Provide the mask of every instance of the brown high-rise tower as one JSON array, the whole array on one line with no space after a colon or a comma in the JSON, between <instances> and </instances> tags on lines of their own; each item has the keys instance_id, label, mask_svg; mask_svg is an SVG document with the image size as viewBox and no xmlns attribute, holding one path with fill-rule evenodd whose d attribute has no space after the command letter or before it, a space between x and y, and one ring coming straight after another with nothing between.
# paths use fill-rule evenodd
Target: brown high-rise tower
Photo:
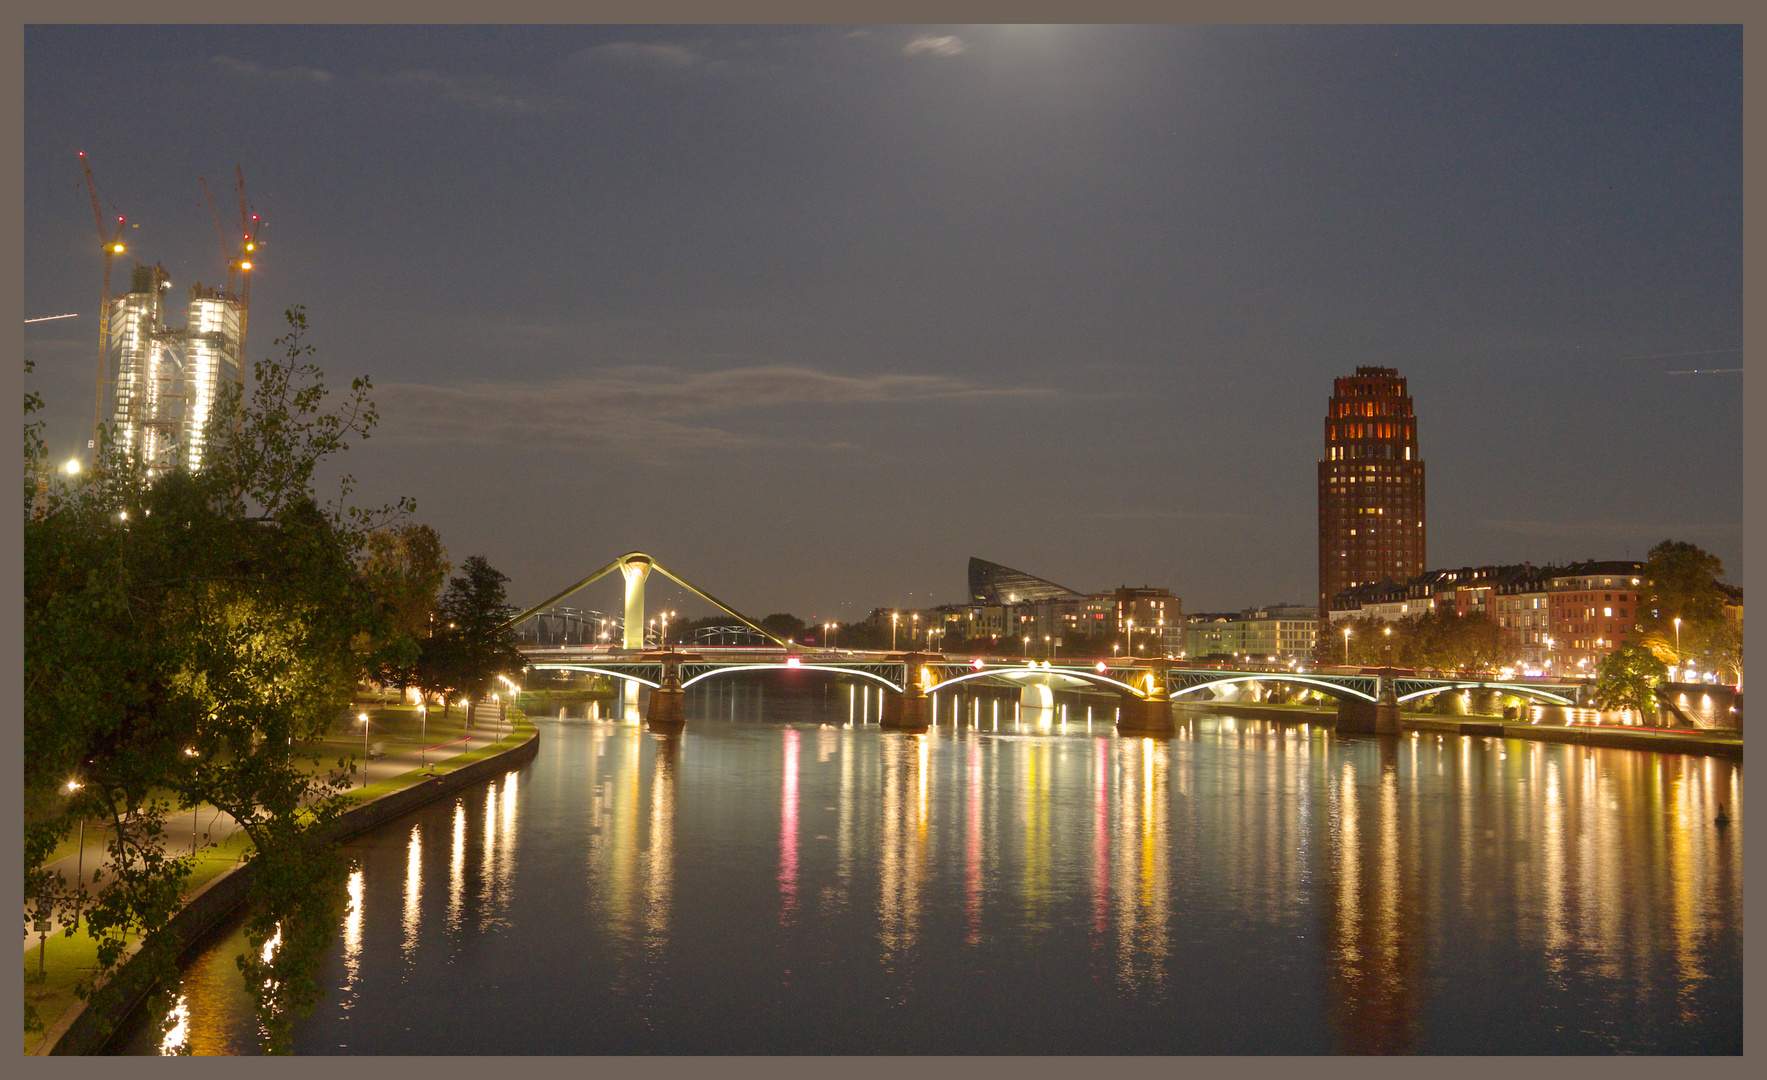
<instances>
[{"instance_id":1,"label":"brown high-rise tower","mask_svg":"<svg viewBox=\"0 0 1767 1080\"><path fill-rule=\"evenodd\" d=\"M1424 464L1419 457L1413 404L1405 382L1393 368L1358 367L1354 376L1336 379L1325 423L1325 455L1319 462L1319 601L1322 620L1328 617L1331 598L1338 592L1367 582L1404 581L1423 572L1425 556L1425 509Z\"/></svg>"}]
</instances>

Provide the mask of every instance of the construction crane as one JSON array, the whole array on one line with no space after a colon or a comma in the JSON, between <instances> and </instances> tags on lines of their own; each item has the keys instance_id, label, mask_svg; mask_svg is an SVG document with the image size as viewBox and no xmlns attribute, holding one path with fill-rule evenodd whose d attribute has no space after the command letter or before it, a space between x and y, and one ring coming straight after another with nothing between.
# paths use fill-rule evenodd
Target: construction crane
<instances>
[{"instance_id":1,"label":"construction crane","mask_svg":"<svg viewBox=\"0 0 1767 1080\"><path fill-rule=\"evenodd\" d=\"M80 150L79 156L103 251L103 287L99 318L99 349L98 354L93 447L93 464L97 462L98 445L101 434L111 301L110 279L113 258L126 250L120 239L125 219L120 215L116 216L116 229L107 235L105 218L100 208L99 196L85 152Z\"/></svg>"},{"instance_id":2,"label":"construction crane","mask_svg":"<svg viewBox=\"0 0 1767 1080\"><path fill-rule=\"evenodd\" d=\"M243 394L243 373L246 360L246 335L249 312L250 276L261 241L257 238L259 220L246 201L242 168L236 165L236 189L240 218L240 238L237 251L230 250L219 216L216 200L204 177L198 180L206 199L228 271L227 294L238 297L240 308L237 353L239 360L237 371L239 385Z\"/></svg>"},{"instance_id":3,"label":"construction crane","mask_svg":"<svg viewBox=\"0 0 1767 1080\"><path fill-rule=\"evenodd\" d=\"M246 361L246 337L249 314L251 273L256 259L256 250L263 245L258 238L260 223L258 215L252 212L246 199L242 168L236 165L236 190L238 198L242 239L239 257L237 261L240 274L240 300L241 306L238 353L240 360L240 379L243 388L243 372Z\"/></svg>"}]
</instances>

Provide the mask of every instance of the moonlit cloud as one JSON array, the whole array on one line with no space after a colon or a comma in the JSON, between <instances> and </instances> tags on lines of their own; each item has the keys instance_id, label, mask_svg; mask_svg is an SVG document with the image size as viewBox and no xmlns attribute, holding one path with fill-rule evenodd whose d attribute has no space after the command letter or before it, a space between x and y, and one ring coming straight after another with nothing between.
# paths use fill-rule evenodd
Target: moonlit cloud
<instances>
[{"instance_id":1,"label":"moonlit cloud","mask_svg":"<svg viewBox=\"0 0 1767 1080\"><path fill-rule=\"evenodd\" d=\"M578 63L604 60L667 69L679 69L694 66L700 59L697 53L685 46L673 44L626 42L614 42L582 50L572 56L570 60Z\"/></svg>"},{"instance_id":2,"label":"moonlit cloud","mask_svg":"<svg viewBox=\"0 0 1767 1080\"><path fill-rule=\"evenodd\" d=\"M903 49L904 54L911 56L923 53L944 57L959 55L967 50L968 46L957 36L937 36L923 35L908 42Z\"/></svg>"},{"instance_id":3,"label":"moonlit cloud","mask_svg":"<svg viewBox=\"0 0 1767 1080\"><path fill-rule=\"evenodd\" d=\"M279 69L271 69L253 61L243 60L219 54L211 59L215 65L235 75L257 78L268 81L289 82L303 81L323 84L331 81L333 74L324 70L298 66Z\"/></svg>"},{"instance_id":4,"label":"moonlit cloud","mask_svg":"<svg viewBox=\"0 0 1767 1080\"><path fill-rule=\"evenodd\" d=\"M426 92L438 100L484 113L525 114L541 111L545 103L541 100L517 94L487 79L463 79L428 70L411 69L383 77L384 84Z\"/></svg>"},{"instance_id":5,"label":"moonlit cloud","mask_svg":"<svg viewBox=\"0 0 1767 1080\"><path fill-rule=\"evenodd\" d=\"M745 433L700 418L769 407L812 405L826 407L949 402L976 403L987 400L1043 395L1044 390L1020 387L984 387L946 376L903 374L844 376L789 365L769 365L690 374L657 368L631 368L549 383L465 383L443 386L408 383L384 384L376 389L387 438L403 441L441 441L486 444L582 446L655 453L752 448L802 444Z\"/></svg>"}]
</instances>

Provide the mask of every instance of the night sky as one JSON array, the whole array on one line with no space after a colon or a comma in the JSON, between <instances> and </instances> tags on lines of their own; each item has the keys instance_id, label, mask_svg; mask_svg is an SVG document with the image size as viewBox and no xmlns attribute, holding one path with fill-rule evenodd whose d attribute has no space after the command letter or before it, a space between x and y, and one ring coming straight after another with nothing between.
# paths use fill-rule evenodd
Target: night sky
<instances>
[{"instance_id":1,"label":"night sky","mask_svg":"<svg viewBox=\"0 0 1767 1080\"><path fill-rule=\"evenodd\" d=\"M236 163L266 227L252 305L250 357L267 355L285 307L306 305L320 362L337 383L370 374L385 423L345 459L366 503L412 495L455 559L480 553L511 576L514 601L536 602L624 551L641 549L747 612L856 620L872 607L963 600L966 558L977 554L1083 590L1168 585L1191 611L1313 600L1316 583L1316 470L1331 379L1366 364L1396 366L1410 381L1427 466L1429 566L1633 557L1667 536L1707 546L1742 580L1742 375L1672 373L1742 368L1742 32L1731 28L27 28L25 36L25 314L82 316L25 327L57 459L83 451L90 432L101 260L76 153L88 152L104 199L130 218L130 255L167 266L179 301L191 279L225 282L224 260L196 179L206 175L226 208ZM581 603L617 604L610 582Z\"/></svg>"}]
</instances>

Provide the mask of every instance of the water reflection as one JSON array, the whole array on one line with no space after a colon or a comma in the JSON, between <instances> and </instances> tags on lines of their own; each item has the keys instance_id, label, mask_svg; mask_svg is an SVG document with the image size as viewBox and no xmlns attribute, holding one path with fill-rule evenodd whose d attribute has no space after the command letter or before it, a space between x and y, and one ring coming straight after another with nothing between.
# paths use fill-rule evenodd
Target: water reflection
<instances>
[{"instance_id":1,"label":"water reflection","mask_svg":"<svg viewBox=\"0 0 1767 1080\"><path fill-rule=\"evenodd\" d=\"M931 736L904 734L886 735L881 748L883 764L878 941L883 945L885 964L896 962L915 944L919 932L926 837L925 798L927 778L924 766Z\"/></svg>"},{"instance_id":2,"label":"water reflection","mask_svg":"<svg viewBox=\"0 0 1767 1080\"><path fill-rule=\"evenodd\" d=\"M648 846L646 857L646 927L649 943L654 950L661 947L668 931L673 884L673 844L676 771L680 749L680 735L671 733L654 736L655 754L653 766Z\"/></svg>"},{"instance_id":3,"label":"water reflection","mask_svg":"<svg viewBox=\"0 0 1767 1080\"><path fill-rule=\"evenodd\" d=\"M1337 830L1329 849L1327 872L1327 977L1338 1053L1408 1053L1418 1049L1418 1011L1424 997L1420 894L1416 858L1420 845L1417 836L1402 837L1398 787L1399 750L1393 738L1373 742L1375 761L1345 758L1328 795ZM1415 818L1407 814L1406 829L1417 829Z\"/></svg>"},{"instance_id":4,"label":"water reflection","mask_svg":"<svg viewBox=\"0 0 1767 1080\"><path fill-rule=\"evenodd\" d=\"M1169 801L1165 796L1168 749L1164 740L1137 738L1120 740L1117 765L1118 799L1115 890L1116 900L1116 976L1119 987L1125 992L1136 993L1160 989L1166 976L1170 928L1167 833Z\"/></svg>"},{"instance_id":5,"label":"water reflection","mask_svg":"<svg viewBox=\"0 0 1767 1080\"><path fill-rule=\"evenodd\" d=\"M402 922L404 933L402 947L404 958L409 962L414 956L418 941L418 934L421 923L422 879L422 827L418 824L412 824L408 843L406 878Z\"/></svg>"},{"instance_id":6,"label":"water reflection","mask_svg":"<svg viewBox=\"0 0 1767 1080\"><path fill-rule=\"evenodd\" d=\"M607 721L544 722L541 754L531 766L425 812L390 836L358 843L323 1008L296 1035L303 1051L452 1052L525 1050L537 1036L548 1052L841 1050L871 1052L1496 1052L1740 1049L1741 768L1723 761L1455 736L1349 737L1287 724L1191 717L1172 739L1119 737L1107 727L1024 709L993 731L994 703L947 702L939 731L917 736L844 725L863 695L828 695L829 727L695 720L678 736ZM140 1052L254 1050L250 1005L225 942L199 957ZM1709 823L1721 798L1734 823L1722 833ZM758 710L762 695L746 691L730 700Z\"/></svg>"},{"instance_id":7,"label":"water reflection","mask_svg":"<svg viewBox=\"0 0 1767 1080\"><path fill-rule=\"evenodd\" d=\"M783 772L781 789L780 861L779 878L781 901L781 921L788 923L792 920L797 899L798 827L798 755L799 733L796 729L788 729L782 734L783 754Z\"/></svg>"}]
</instances>

